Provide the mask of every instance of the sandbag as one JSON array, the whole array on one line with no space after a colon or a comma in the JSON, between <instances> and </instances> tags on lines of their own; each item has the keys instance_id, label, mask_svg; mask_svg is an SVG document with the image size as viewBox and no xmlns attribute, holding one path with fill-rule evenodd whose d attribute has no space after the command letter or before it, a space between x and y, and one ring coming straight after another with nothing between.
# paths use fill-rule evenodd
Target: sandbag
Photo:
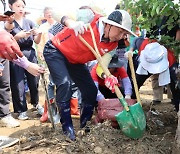
<instances>
[{"instance_id":1,"label":"sandbag","mask_svg":"<svg viewBox=\"0 0 180 154\"><path fill-rule=\"evenodd\" d=\"M113 98L115 99L105 99L102 101L98 103L97 112L95 117L95 121L94 121L97 125L97 123L101 123L105 121L106 120L110 120L111 122L112 127L117 128L118 126L118 124L116 120L115 115L122 111L124 109L118 98ZM135 104L136 102L136 100L132 99L126 99L126 103L127 102L129 106Z\"/></svg>"}]
</instances>

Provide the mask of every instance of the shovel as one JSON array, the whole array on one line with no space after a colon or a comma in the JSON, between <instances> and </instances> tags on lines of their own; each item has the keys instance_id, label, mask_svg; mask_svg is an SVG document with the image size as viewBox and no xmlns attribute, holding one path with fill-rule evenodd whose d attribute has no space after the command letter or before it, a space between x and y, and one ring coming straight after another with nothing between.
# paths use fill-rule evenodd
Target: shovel
<instances>
[{"instance_id":1,"label":"shovel","mask_svg":"<svg viewBox=\"0 0 180 154\"><path fill-rule=\"evenodd\" d=\"M126 129L121 131L125 131L127 136L130 135L132 135L128 137L137 138L141 138L145 130L146 126L146 121L145 116L143 111L141 102L139 93L136 79L135 74L134 66L133 63L132 56L130 53L128 56L129 64L131 72L131 74L135 91L137 99L138 102L135 104L131 106L129 106L130 111L129 113L125 111L125 110L121 112L116 115L116 118L120 126L121 126L121 122L123 124L126 122L125 120L128 116L129 120L127 120L133 122L131 123L126 123L125 125L122 125L121 129ZM132 124L134 126L131 128ZM130 129L127 129L128 128Z\"/></svg>"},{"instance_id":2,"label":"shovel","mask_svg":"<svg viewBox=\"0 0 180 154\"><path fill-rule=\"evenodd\" d=\"M120 101L124 108L125 109L116 115L116 119L123 133L127 136L131 138L141 138L145 130L146 122L144 113L140 104L138 103L135 104L131 106L128 106L128 105L120 91L118 87L119 86L115 86L115 92ZM111 74L106 66L103 64L100 53L99 52L96 43L93 31L90 25L89 26L92 37L93 42L95 50L85 41L83 37L79 35L79 39L90 49L98 61L103 70L106 75L106 76L110 76Z\"/></svg>"},{"instance_id":3,"label":"shovel","mask_svg":"<svg viewBox=\"0 0 180 154\"><path fill-rule=\"evenodd\" d=\"M55 131L55 125L52 113L52 109L50 101L48 94L47 87L46 79L45 78L44 73L41 74L42 82L42 83L44 87L45 91L46 99L48 106L48 112L50 117L51 125L52 123L52 127Z\"/></svg>"}]
</instances>

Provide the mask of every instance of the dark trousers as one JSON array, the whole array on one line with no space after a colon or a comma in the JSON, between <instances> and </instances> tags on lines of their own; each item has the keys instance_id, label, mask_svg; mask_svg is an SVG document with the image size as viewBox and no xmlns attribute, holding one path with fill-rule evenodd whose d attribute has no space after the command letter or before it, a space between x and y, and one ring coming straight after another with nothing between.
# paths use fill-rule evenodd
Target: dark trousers
<instances>
[{"instance_id":1,"label":"dark trousers","mask_svg":"<svg viewBox=\"0 0 180 154\"><path fill-rule=\"evenodd\" d=\"M2 76L0 76L0 118L5 116L9 114L10 114L9 108L10 100L10 83L9 79L10 81L9 68L9 61L5 60L1 58L0 59L0 64L1 62L4 66L4 69L2 73Z\"/></svg>"},{"instance_id":2,"label":"dark trousers","mask_svg":"<svg viewBox=\"0 0 180 154\"><path fill-rule=\"evenodd\" d=\"M72 88L71 79L73 80L81 92L82 100L82 104L89 104L95 106L97 93L97 89L86 66L83 64L73 64L69 63L63 54L57 49L52 45L51 41L48 41L45 46L44 51L43 53L51 75L54 82L56 86L56 98L57 104L60 104L65 102L69 102L72 95Z\"/></svg>"},{"instance_id":3,"label":"dark trousers","mask_svg":"<svg viewBox=\"0 0 180 154\"><path fill-rule=\"evenodd\" d=\"M12 97L14 111L15 113L19 113L27 111L27 107L25 95L25 82L24 80L26 75L28 86L30 91L31 103L31 104L35 106L38 104L39 100L38 87L39 77L36 77L32 75L24 69L15 64L11 62L10 63L10 82ZM34 63L37 63L37 58L35 54L35 51L30 51L24 52L23 50L24 55L28 58L28 60Z\"/></svg>"},{"instance_id":4,"label":"dark trousers","mask_svg":"<svg viewBox=\"0 0 180 154\"><path fill-rule=\"evenodd\" d=\"M180 95L180 89L177 87L175 87L177 80L176 73L175 71L178 66L178 65L179 64L175 63L169 68L170 74L170 87L172 94L173 98L173 102L175 106L176 111L179 111ZM137 83L138 87L139 90L142 85L143 85L147 78L148 78L153 74L144 75L140 75L136 74ZM134 89L134 86L133 89L132 99L135 99L136 97Z\"/></svg>"},{"instance_id":5,"label":"dark trousers","mask_svg":"<svg viewBox=\"0 0 180 154\"><path fill-rule=\"evenodd\" d=\"M174 64L170 67L170 78L171 80L170 87L172 94L173 104L175 105L176 111L179 111L180 97L180 90L178 86L176 87L177 78L176 75L176 71L175 73L177 66L178 68L178 64L176 63Z\"/></svg>"}]
</instances>

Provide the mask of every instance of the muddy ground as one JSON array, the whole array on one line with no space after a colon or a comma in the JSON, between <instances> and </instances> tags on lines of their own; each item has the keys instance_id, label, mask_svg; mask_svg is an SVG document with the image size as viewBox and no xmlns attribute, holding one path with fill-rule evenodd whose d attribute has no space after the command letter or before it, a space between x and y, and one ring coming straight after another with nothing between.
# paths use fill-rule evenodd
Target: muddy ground
<instances>
[{"instance_id":1,"label":"muddy ground","mask_svg":"<svg viewBox=\"0 0 180 154\"><path fill-rule=\"evenodd\" d=\"M34 109L29 105L28 113L30 120L25 121L21 121L21 127L12 129L6 128L0 128L0 135L11 135L9 136L20 138L20 142L13 146L5 149L0 153L10 153L14 154L16 153L27 154L31 153L36 154L47 154L51 153L56 154L91 154L95 153L106 154L171 154L174 146L174 142L177 124L177 116L173 106L170 101L164 93L164 99L162 103L158 105L151 106L152 96L151 82L149 79L141 89L140 92L141 99L143 104L143 108L147 118L147 126L146 131L142 138L138 139L131 139L122 134L120 130L112 128L108 121L98 125L93 125L90 133L82 135L83 134L77 134L77 139L74 143L68 139L62 134L62 130L60 124L56 125L56 129L54 132L50 123L45 123L43 124L39 122L39 117ZM73 121L75 128L76 134L79 130L79 119L74 119ZM41 87L41 95L40 99L43 105L44 99L44 93ZM150 112L150 107L153 112Z\"/></svg>"}]
</instances>

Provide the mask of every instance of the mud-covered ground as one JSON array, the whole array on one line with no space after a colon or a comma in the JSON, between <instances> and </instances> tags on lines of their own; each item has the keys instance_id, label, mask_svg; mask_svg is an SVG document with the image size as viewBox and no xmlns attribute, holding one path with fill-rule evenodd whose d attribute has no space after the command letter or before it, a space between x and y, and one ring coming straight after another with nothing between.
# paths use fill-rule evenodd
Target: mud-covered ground
<instances>
[{"instance_id":1,"label":"mud-covered ground","mask_svg":"<svg viewBox=\"0 0 180 154\"><path fill-rule=\"evenodd\" d=\"M38 117L36 112L32 109L29 110L28 113L30 120L21 122L21 127L14 129L0 128L0 134L4 133L11 136L20 138L20 142L13 146L5 149L0 153L13 153L30 154L28 153L38 154L42 153L43 154L47 153L60 154L94 154L92 153L106 154L168 154L172 153L172 148L173 150L177 123L177 116L173 106L170 102L170 99L167 99L166 95L164 95L164 99L162 103L158 105L151 106L152 96L152 92L150 80L149 79L141 89L140 93L144 111L146 115L147 121L147 126L146 131L142 138L138 139L131 139L122 134L121 130L116 129L112 128L108 121L101 124L96 125L92 125L90 133L86 134L79 133L79 120L74 118L73 122L75 127L77 138L75 142L73 142L68 139L62 134L61 125L57 124L55 132L52 128L50 123L41 124ZM41 95L43 101L44 96L41 88L42 95Z\"/></svg>"}]
</instances>

